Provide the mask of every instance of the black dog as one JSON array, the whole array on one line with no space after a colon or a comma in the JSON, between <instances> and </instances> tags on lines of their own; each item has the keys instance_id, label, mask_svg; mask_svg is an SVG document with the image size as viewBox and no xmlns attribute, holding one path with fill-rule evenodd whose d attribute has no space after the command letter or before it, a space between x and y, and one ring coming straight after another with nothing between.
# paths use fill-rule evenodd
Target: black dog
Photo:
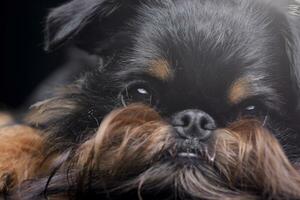
<instances>
[{"instance_id":1,"label":"black dog","mask_svg":"<svg viewBox=\"0 0 300 200\"><path fill-rule=\"evenodd\" d=\"M66 199L70 198L139 199L300 199L300 176L299 172L300 154L300 112L299 107L300 43L299 18L291 18L278 6L262 0L102 0L74 0L50 12L47 25L46 49L53 50L67 44L73 44L104 59L102 65L84 73L80 79L52 98L34 106L26 121L44 131L49 139L44 148L48 159L51 166L44 175L25 183L9 195L14 198L21 194L23 199L39 199L45 196Z\"/></svg>"}]
</instances>

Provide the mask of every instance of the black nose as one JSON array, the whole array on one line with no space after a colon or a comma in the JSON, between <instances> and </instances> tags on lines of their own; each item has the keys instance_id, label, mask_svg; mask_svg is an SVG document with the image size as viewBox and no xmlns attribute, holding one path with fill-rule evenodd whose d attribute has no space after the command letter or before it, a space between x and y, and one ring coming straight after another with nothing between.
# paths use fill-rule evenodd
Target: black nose
<instances>
[{"instance_id":1,"label":"black nose","mask_svg":"<svg viewBox=\"0 0 300 200\"><path fill-rule=\"evenodd\" d=\"M172 124L176 130L180 137L187 138L197 138L201 140L204 140L208 138L216 128L216 126L215 122L211 116L204 112L200 110L185 110L174 115L172 119Z\"/></svg>"}]
</instances>

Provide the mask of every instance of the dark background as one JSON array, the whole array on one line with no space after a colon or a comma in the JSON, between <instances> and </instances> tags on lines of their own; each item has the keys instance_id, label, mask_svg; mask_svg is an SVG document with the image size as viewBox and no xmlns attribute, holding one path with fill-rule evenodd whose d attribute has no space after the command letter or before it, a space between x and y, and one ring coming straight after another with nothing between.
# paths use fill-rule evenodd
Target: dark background
<instances>
[{"instance_id":1,"label":"dark background","mask_svg":"<svg viewBox=\"0 0 300 200\"><path fill-rule=\"evenodd\" d=\"M44 52L43 47L43 31L44 29L46 16L50 9L63 3L66 0L26 0L20 1L4 0L2 5L1 18L1 35L0 84L0 109L5 108L14 109L19 108L41 81L53 71L57 65L58 60L56 55Z\"/></svg>"}]
</instances>

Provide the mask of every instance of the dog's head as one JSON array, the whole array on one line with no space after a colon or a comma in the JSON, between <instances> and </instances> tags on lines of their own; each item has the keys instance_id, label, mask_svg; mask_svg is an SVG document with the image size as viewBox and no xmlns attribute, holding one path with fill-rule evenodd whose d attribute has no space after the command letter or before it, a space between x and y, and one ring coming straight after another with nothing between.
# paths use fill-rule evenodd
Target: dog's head
<instances>
[{"instance_id":1,"label":"dog's head","mask_svg":"<svg viewBox=\"0 0 300 200\"><path fill-rule=\"evenodd\" d=\"M65 142L82 142L96 134L92 157L86 155L78 157L100 158L97 167L102 181L98 181L97 186L105 184L110 189L117 188L123 191L134 189L145 192L153 191L169 197L176 195L181 198L217 199L223 197L242 199L271 198L300 197L300 177L295 169L300 157L299 94L299 56L300 44L296 26L279 8L264 1L250 0L207 1L203 0L168 0L164 1L148 0L143 1L137 0L120 1L114 0L74 0L50 12L47 26L46 49L51 50L72 43L85 50L102 58L102 64L87 72L75 83L69 86L52 99L35 105L28 118L30 122L47 130ZM143 103L143 107L134 103ZM89 163L88 159L82 163Z\"/></svg>"}]
</instances>

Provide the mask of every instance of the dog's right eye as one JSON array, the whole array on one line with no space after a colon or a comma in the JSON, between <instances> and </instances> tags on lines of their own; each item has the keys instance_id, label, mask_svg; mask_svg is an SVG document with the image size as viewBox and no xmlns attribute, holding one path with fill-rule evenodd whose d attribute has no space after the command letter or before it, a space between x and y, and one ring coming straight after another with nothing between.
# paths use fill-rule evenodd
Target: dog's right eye
<instances>
[{"instance_id":1,"label":"dog's right eye","mask_svg":"<svg viewBox=\"0 0 300 200\"><path fill-rule=\"evenodd\" d=\"M154 90L145 84L141 83L135 83L137 84L132 84L128 86L122 91L120 95L121 101L124 106L127 106L128 104L140 102L141 103L143 103L151 105L155 105L157 104L157 100L155 96L156 96Z\"/></svg>"}]
</instances>

